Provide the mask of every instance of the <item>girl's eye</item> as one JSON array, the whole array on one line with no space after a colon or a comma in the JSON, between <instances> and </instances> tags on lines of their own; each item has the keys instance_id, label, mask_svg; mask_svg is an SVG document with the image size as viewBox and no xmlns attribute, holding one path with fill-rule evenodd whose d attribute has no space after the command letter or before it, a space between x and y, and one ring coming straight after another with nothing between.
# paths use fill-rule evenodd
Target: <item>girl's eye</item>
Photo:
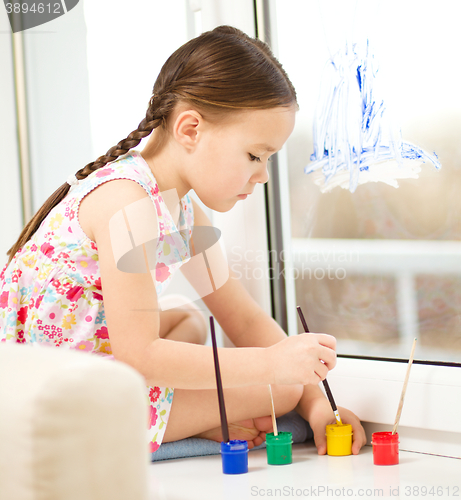
<instances>
[{"instance_id":1,"label":"girl's eye","mask_svg":"<svg viewBox=\"0 0 461 500\"><path fill-rule=\"evenodd\" d=\"M255 156L250 153L249 152L250 161L255 161L259 162L262 160L259 157Z\"/></svg>"}]
</instances>

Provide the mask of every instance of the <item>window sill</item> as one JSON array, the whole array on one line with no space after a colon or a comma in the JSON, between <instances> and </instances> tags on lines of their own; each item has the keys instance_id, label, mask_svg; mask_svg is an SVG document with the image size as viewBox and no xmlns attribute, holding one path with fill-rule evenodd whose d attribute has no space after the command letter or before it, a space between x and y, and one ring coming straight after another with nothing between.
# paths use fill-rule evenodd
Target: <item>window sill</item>
<instances>
[{"instance_id":1,"label":"window sill","mask_svg":"<svg viewBox=\"0 0 461 500\"><path fill-rule=\"evenodd\" d=\"M461 428L459 422L461 411L461 368L413 364L411 371L404 404L399 425L399 433L401 437L401 449L461 458ZM382 430L391 430L395 420L407 367L404 363L338 358L337 365L328 378L336 403L353 411L363 421L369 438L372 432Z\"/></svg>"}]
</instances>

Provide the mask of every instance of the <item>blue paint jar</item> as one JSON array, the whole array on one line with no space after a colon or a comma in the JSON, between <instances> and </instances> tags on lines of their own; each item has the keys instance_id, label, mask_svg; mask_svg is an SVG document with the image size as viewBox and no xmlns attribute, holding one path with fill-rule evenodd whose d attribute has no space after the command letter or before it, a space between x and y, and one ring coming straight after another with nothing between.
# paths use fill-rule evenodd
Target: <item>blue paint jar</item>
<instances>
[{"instance_id":1,"label":"blue paint jar","mask_svg":"<svg viewBox=\"0 0 461 500\"><path fill-rule=\"evenodd\" d=\"M241 440L231 440L228 442L221 442L221 450L223 473L226 474L240 474L248 472L248 445L247 441Z\"/></svg>"}]
</instances>

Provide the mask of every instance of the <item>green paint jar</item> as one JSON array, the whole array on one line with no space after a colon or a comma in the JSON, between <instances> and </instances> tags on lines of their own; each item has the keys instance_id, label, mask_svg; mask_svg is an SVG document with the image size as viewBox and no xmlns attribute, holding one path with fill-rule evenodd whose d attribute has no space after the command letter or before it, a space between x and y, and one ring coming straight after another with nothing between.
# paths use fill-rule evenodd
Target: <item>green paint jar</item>
<instances>
[{"instance_id":1,"label":"green paint jar","mask_svg":"<svg viewBox=\"0 0 461 500\"><path fill-rule=\"evenodd\" d=\"M292 464L292 432L279 432L276 437L273 432L266 434L266 440L267 462L271 465L277 465Z\"/></svg>"}]
</instances>

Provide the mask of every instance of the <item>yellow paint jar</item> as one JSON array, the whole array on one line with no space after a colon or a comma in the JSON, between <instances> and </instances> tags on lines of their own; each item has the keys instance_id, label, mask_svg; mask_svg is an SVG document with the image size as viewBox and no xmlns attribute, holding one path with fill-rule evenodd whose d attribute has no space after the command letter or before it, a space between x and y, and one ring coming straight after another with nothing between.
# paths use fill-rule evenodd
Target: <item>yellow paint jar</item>
<instances>
[{"instance_id":1,"label":"yellow paint jar","mask_svg":"<svg viewBox=\"0 0 461 500\"><path fill-rule=\"evenodd\" d=\"M352 426L349 424L334 424L326 426L327 450L327 454L331 456L344 456L352 454Z\"/></svg>"}]
</instances>

